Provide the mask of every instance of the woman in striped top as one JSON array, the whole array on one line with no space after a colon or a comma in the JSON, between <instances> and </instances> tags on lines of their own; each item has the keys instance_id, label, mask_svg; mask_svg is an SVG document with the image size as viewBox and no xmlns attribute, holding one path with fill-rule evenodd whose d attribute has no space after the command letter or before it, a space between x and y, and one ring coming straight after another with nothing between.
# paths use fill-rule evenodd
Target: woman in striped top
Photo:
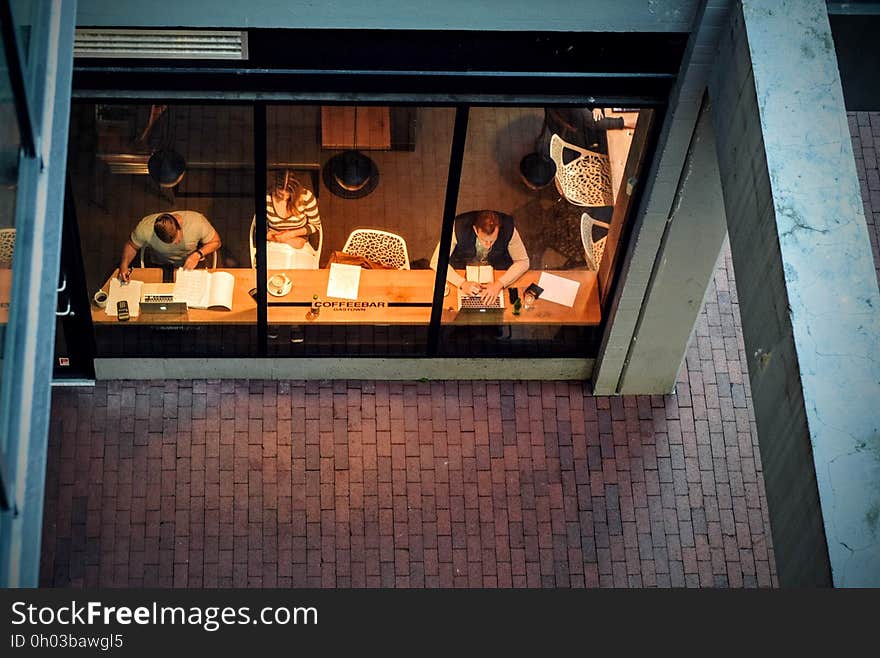
<instances>
[{"instance_id":1,"label":"woman in striped top","mask_svg":"<svg viewBox=\"0 0 880 658\"><path fill-rule=\"evenodd\" d=\"M303 248L307 241L316 252L320 242L321 222L316 198L312 192L303 186L290 170L284 170L276 173L274 184L271 193L267 195L268 240L286 243L297 249Z\"/></svg>"}]
</instances>

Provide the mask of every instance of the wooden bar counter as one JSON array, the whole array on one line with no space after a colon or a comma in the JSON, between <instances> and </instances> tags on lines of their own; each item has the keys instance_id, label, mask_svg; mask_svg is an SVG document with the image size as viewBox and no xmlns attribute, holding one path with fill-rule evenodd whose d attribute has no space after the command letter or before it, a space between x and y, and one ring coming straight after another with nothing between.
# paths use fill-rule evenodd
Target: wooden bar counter
<instances>
[{"instance_id":1,"label":"wooden bar counter","mask_svg":"<svg viewBox=\"0 0 880 658\"><path fill-rule=\"evenodd\" d=\"M426 324L430 322L435 274L434 270L362 270L357 300L331 298L326 295L329 269L284 271L292 281L291 291L280 297L268 295L268 324L362 324L367 325ZM457 312L456 290L450 285L443 301L442 324L504 324L597 325L601 320L596 272L584 270L564 270L551 273L579 282L580 286L572 308L539 298L531 311L523 308L519 316L515 316L505 289L505 308L502 313L471 311ZM248 268L219 270L231 273L235 278L232 311L189 309L185 317L143 314L128 321L134 324L256 324L256 303L247 291L255 287L255 271ZM162 282L162 275L159 267L133 270L132 279L150 283ZM96 324L125 324L93 305L92 318ZM526 287L540 278L541 271L528 271L514 285L522 295ZM320 312L317 318L309 321L306 317L315 294ZM504 271L495 271L496 278L502 276ZM105 291L109 289L109 278L103 287ZM270 276L280 271L270 270Z\"/></svg>"},{"instance_id":2,"label":"wooden bar counter","mask_svg":"<svg viewBox=\"0 0 880 658\"><path fill-rule=\"evenodd\" d=\"M187 309L186 317L152 314L148 316L141 314L137 317L133 317L126 323L161 325L190 323L199 324L221 323L226 324L257 324L256 302L247 292L255 286L255 272L251 269L219 269L215 271L226 271L235 277L235 286L233 294L233 308L230 312L225 310ZM134 268L130 279L150 283L162 283L162 268ZM92 302L91 310L93 324L127 324L118 321L117 317L108 315L104 309L99 308ZM101 288L105 291L109 291L110 281L118 274L118 268Z\"/></svg>"}]
</instances>

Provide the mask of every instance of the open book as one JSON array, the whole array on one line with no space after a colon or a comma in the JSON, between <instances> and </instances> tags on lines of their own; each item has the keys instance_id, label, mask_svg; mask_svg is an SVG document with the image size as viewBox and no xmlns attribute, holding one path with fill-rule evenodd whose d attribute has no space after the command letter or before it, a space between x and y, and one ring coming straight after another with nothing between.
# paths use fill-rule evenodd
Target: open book
<instances>
[{"instance_id":1,"label":"open book","mask_svg":"<svg viewBox=\"0 0 880 658\"><path fill-rule=\"evenodd\" d=\"M492 283L494 280L494 272L491 265L468 265L466 268L466 280L471 282L482 283Z\"/></svg>"},{"instance_id":2,"label":"open book","mask_svg":"<svg viewBox=\"0 0 880 658\"><path fill-rule=\"evenodd\" d=\"M178 269L173 293L175 301L185 301L188 308L204 309L217 307L232 310L235 279L232 274L220 271L210 272L206 270L188 270Z\"/></svg>"}]
</instances>

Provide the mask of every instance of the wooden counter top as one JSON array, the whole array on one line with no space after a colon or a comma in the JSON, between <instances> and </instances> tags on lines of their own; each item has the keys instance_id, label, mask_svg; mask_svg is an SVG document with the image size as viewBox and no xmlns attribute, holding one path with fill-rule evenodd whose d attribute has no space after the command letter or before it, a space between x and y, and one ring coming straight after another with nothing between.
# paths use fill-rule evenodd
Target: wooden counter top
<instances>
[{"instance_id":1,"label":"wooden counter top","mask_svg":"<svg viewBox=\"0 0 880 658\"><path fill-rule=\"evenodd\" d=\"M11 297L12 268L0 268L0 324L8 324L9 312Z\"/></svg>"},{"instance_id":2,"label":"wooden counter top","mask_svg":"<svg viewBox=\"0 0 880 658\"><path fill-rule=\"evenodd\" d=\"M257 320L256 303L247 292L255 286L255 272L250 269L225 269L211 270L228 272L235 277L235 286L233 294L233 311L206 309L188 309L185 318L172 315L167 316L154 314L147 316L141 314L136 318L132 317L127 323L133 324L162 325L192 323L197 324L220 323L225 324L255 324ZM131 279L148 283L162 283L162 268L134 268ZM97 307L92 301L91 308L93 324L127 324L120 321L114 316L108 316L105 310ZM110 282L118 274L116 269L101 289L108 291Z\"/></svg>"},{"instance_id":3,"label":"wooden counter top","mask_svg":"<svg viewBox=\"0 0 880 658\"><path fill-rule=\"evenodd\" d=\"M527 310L523 307L519 316L514 316L512 306L509 302L509 297L505 297L505 306L500 324L598 325L601 318L596 275L596 271L580 270L549 271L547 272L581 283L573 307L569 308L560 304L539 298L531 310ZM453 289L444 299L444 309L442 319L443 324L498 324L498 313L481 313L477 311L456 312L456 293ZM520 298L531 283L537 283L542 271L529 270L511 286L519 289ZM495 271L496 279L505 273L502 271ZM509 295L506 289L502 294ZM464 271L458 272L464 276Z\"/></svg>"},{"instance_id":4,"label":"wooden counter top","mask_svg":"<svg viewBox=\"0 0 880 658\"><path fill-rule=\"evenodd\" d=\"M606 134L611 172L613 200L616 204L621 188L623 174L629 154L634 132L633 128L626 128L622 130L607 130ZM605 117L618 117L623 118L629 123L635 123L640 112L614 112L609 108L605 108Z\"/></svg>"},{"instance_id":5,"label":"wooden counter top","mask_svg":"<svg viewBox=\"0 0 880 658\"><path fill-rule=\"evenodd\" d=\"M313 270L285 270L293 284L289 293L283 297L268 296L268 324L364 324L368 325L413 324L429 324L435 274L433 270L362 270L357 301L326 297L329 269ZM552 273L581 283L573 308L539 298L532 310L522 309L520 316L515 316L506 296L504 313L457 312L456 307L456 291L451 288L443 301L442 324L506 324L597 325L601 319L595 271L565 270ZM186 317L155 315L132 318L128 324L162 325L192 323L197 324L256 324L256 303L247 292L255 286L255 271L248 268L219 270L231 273L236 278L232 311L188 309ZM132 279L150 283L161 282L161 268L134 269ZM92 304L92 320L97 324L124 324ZM514 285L522 293L529 284L538 281L542 271L528 271ZM317 295L320 314L312 321L305 318L313 300L313 295ZM496 278L503 275L503 271L495 271ZM109 278L102 289L109 290ZM279 271L271 270L270 276Z\"/></svg>"}]
</instances>

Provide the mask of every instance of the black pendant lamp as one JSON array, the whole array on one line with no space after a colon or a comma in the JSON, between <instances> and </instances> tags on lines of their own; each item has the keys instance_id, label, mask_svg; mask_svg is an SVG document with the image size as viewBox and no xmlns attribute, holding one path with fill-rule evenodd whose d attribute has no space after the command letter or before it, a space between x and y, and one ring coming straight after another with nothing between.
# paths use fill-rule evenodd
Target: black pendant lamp
<instances>
[{"instance_id":1,"label":"black pendant lamp","mask_svg":"<svg viewBox=\"0 0 880 658\"><path fill-rule=\"evenodd\" d=\"M347 150L330 158L325 165L323 171L323 178L325 185L334 195L347 199L354 199L363 197L371 193L379 183L379 174L378 169L374 161L362 153L356 150Z\"/></svg>"},{"instance_id":2,"label":"black pendant lamp","mask_svg":"<svg viewBox=\"0 0 880 658\"><path fill-rule=\"evenodd\" d=\"M186 168L186 162L183 156L174 149L175 141L175 124L170 107L166 105L152 105L149 122L138 141L145 142L152 131L156 123L160 123L160 132L158 148L154 151L148 161L148 172L152 179L162 188L173 188L180 183L185 174Z\"/></svg>"},{"instance_id":3,"label":"black pendant lamp","mask_svg":"<svg viewBox=\"0 0 880 658\"><path fill-rule=\"evenodd\" d=\"M186 162L182 155L171 149L160 149L152 154L148 162L148 172L152 179L162 188L172 188L180 183L185 174L186 166Z\"/></svg>"}]
</instances>

